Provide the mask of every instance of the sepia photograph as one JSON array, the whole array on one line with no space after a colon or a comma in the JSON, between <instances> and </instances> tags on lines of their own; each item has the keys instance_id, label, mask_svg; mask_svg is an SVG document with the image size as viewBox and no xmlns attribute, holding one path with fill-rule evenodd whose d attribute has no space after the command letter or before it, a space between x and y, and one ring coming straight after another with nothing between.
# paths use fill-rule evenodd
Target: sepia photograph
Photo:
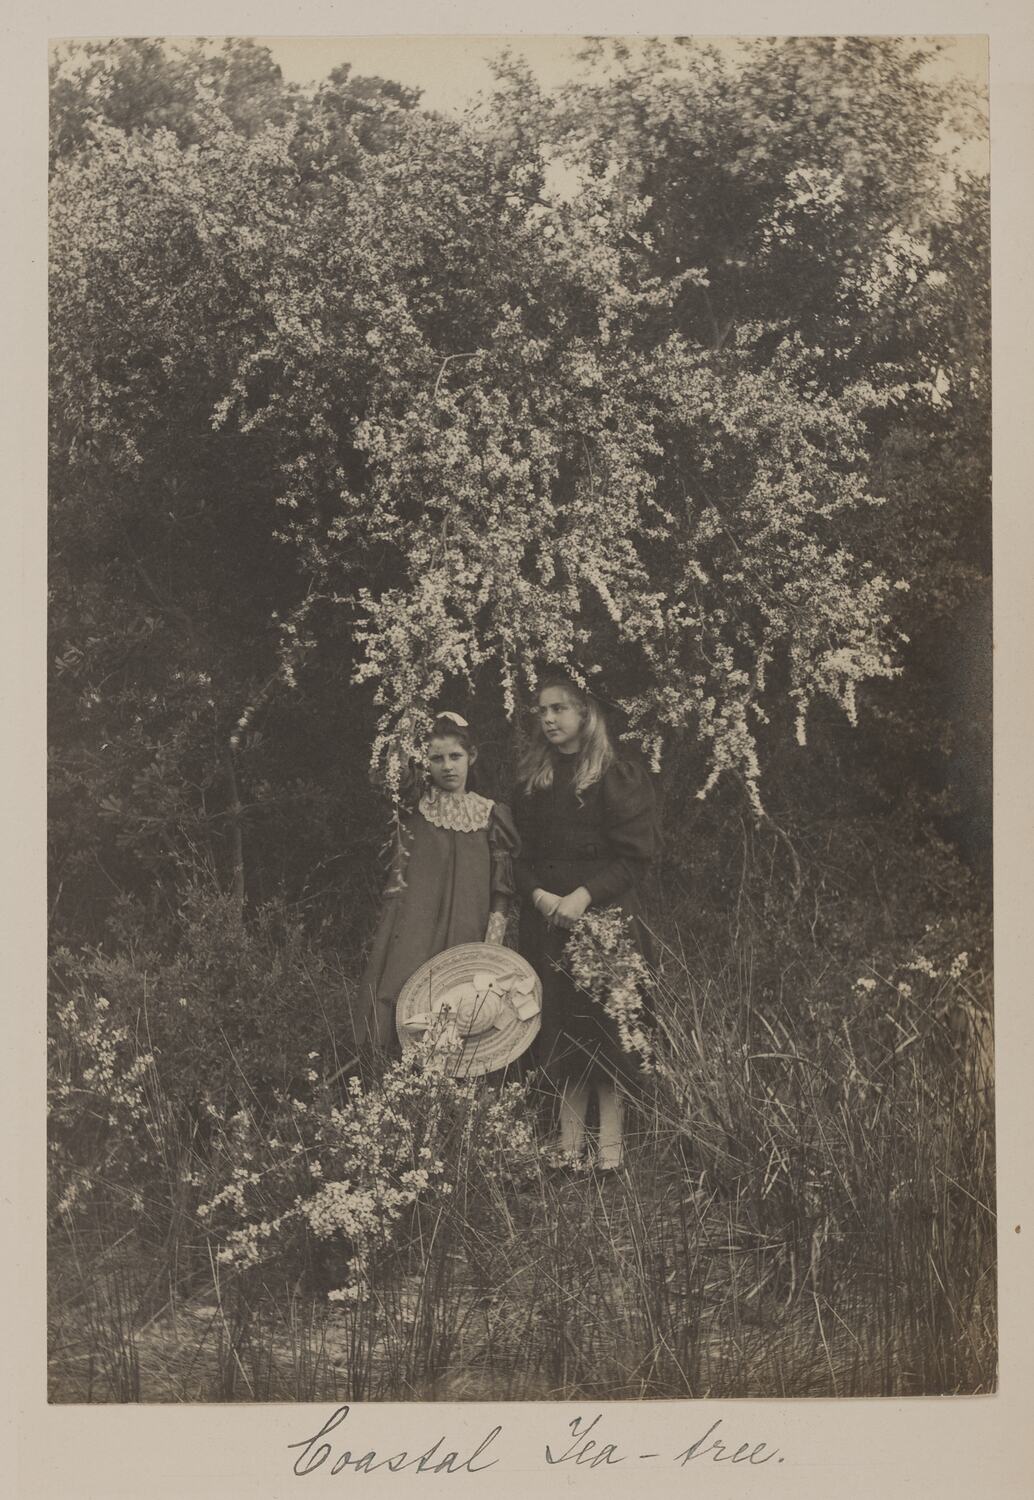
<instances>
[{"instance_id":1,"label":"sepia photograph","mask_svg":"<svg viewBox=\"0 0 1034 1500\"><path fill-rule=\"evenodd\" d=\"M50 1403L547 1402L992 1395L998 1380L992 893L991 320L987 37L962 35L165 37L55 39L49 53L47 1380Z\"/></svg>"}]
</instances>

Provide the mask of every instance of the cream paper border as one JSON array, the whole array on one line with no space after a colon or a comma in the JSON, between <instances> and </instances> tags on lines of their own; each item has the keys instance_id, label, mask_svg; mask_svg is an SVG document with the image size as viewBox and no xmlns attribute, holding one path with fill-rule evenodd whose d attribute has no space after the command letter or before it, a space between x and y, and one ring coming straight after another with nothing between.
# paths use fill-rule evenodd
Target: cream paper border
<instances>
[{"instance_id":1,"label":"cream paper border","mask_svg":"<svg viewBox=\"0 0 1034 1500\"><path fill-rule=\"evenodd\" d=\"M319 1430L330 1406L46 1407L43 1247L44 899L43 687L45 675L44 602L46 42L54 36L209 35L315 36L590 32L718 35L869 33L990 34L991 59L995 378L996 832L997 1046L1001 1316L999 1393L991 1397L874 1401L830 1400L364 1407L348 1418L353 1446L417 1452L441 1433L468 1452L497 1422L504 1425L486 1481L495 1493L567 1494L570 1488L618 1496L630 1488L659 1495L832 1497L990 1497L1005 1500L1034 1493L1034 1441L1030 1419L1034 1346L1029 1282L1034 1231L1031 1088L1034 1054L1027 938L1032 924L1031 661L1032 623L1030 484L1031 288L1032 26L1018 3L636 4L525 0L518 4L383 0L379 5L300 3L54 4L32 14L25 1L4 23L5 284L4 527L0 699L5 710L2 845L5 1001L3 1361L7 1434L0 1471L17 1497L226 1500L324 1493L480 1492L485 1478L398 1474L293 1477L286 1444ZM635 1463L599 1469L545 1466L542 1444L563 1439L567 1420L603 1410L608 1439L630 1453L676 1453L720 1416L728 1437L776 1445L786 1462L763 1467Z\"/></svg>"}]
</instances>

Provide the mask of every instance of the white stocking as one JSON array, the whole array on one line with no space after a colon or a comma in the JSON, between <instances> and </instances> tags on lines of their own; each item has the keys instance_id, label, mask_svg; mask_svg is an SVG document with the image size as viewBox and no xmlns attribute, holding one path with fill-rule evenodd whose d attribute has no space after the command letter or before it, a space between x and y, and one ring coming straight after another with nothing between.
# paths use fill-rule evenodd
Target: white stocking
<instances>
[{"instance_id":1,"label":"white stocking","mask_svg":"<svg viewBox=\"0 0 1034 1500\"><path fill-rule=\"evenodd\" d=\"M564 1087L559 1110L560 1143L563 1151L571 1157L578 1157L582 1152L585 1140L586 1118L589 1100L589 1088L586 1082L567 1082Z\"/></svg>"},{"instance_id":2,"label":"white stocking","mask_svg":"<svg viewBox=\"0 0 1034 1500\"><path fill-rule=\"evenodd\" d=\"M624 1102L621 1094L613 1082L606 1080L598 1084L599 1120L599 1164L606 1168L619 1168L622 1162Z\"/></svg>"}]
</instances>

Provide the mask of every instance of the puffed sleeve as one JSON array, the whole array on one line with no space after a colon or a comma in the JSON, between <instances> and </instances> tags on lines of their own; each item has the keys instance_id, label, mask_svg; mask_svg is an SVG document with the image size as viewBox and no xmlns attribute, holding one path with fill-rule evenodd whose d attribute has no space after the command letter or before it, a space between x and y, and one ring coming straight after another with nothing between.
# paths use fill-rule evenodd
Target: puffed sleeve
<instances>
[{"instance_id":1,"label":"puffed sleeve","mask_svg":"<svg viewBox=\"0 0 1034 1500\"><path fill-rule=\"evenodd\" d=\"M584 883L594 906L606 906L619 900L638 882L655 853L657 838L655 797L652 785L644 768L632 761L623 759L614 762L604 775L601 785L603 824L609 862L599 873Z\"/></svg>"},{"instance_id":2,"label":"puffed sleeve","mask_svg":"<svg viewBox=\"0 0 1034 1500\"><path fill-rule=\"evenodd\" d=\"M515 893L514 862L520 851L520 840L514 820L509 808L504 804L496 802L493 807L488 828L488 837L491 865L490 878L491 900L491 911L505 914Z\"/></svg>"}]
</instances>

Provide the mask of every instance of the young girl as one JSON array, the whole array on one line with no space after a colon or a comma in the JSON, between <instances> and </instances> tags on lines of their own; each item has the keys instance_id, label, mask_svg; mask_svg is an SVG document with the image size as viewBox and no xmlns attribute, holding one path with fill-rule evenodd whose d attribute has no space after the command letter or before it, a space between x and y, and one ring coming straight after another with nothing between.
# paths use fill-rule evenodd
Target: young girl
<instances>
[{"instance_id":1,"label":"young girl","mask_svg":"<svg viewBox=\"0 0 1034 1500\"><path fill-rule=\"evenodd\" d=\"M426 752L426 785L415 811L404 821L383 909L360 987L356 1030L359 1043L395 1050L395 1001L406 980L428 959L453 946L473 942L503 942L507 911L513 892L512 860L519 846L511 815L505 806L468 789L468 777L478 755L466 719L447 711L436 718Z\"/></svg>"},{"instance_id":2,"label":"young girl","mask_svg":"<svg viewBox=\"0 0 1034 1500\"><path fill-rule=\"evenodd\" d=\"M616 755L597 704L565 676L551 676L541 683L537 704L538 731L519 768L515 815L522 849L515 868L516 888L522 899L519 950L538 971L543 987L542 1027L537 1043L538 1057L559 1095L560 1143L566 1154L577 1159L585 1146L586 1118L593 1089L599 1104L599 1167L609 1171L622 1161L623 1099L619 1081L633 1066L620 1047L616 1026L593 999L577 989L562 967L566 935L590 907L618 906L633 917L636 936L645 952L647 937L638 920L640 908L637 886L656 847L653 790L643 768Z\"/></svg>"}]
</instances>

